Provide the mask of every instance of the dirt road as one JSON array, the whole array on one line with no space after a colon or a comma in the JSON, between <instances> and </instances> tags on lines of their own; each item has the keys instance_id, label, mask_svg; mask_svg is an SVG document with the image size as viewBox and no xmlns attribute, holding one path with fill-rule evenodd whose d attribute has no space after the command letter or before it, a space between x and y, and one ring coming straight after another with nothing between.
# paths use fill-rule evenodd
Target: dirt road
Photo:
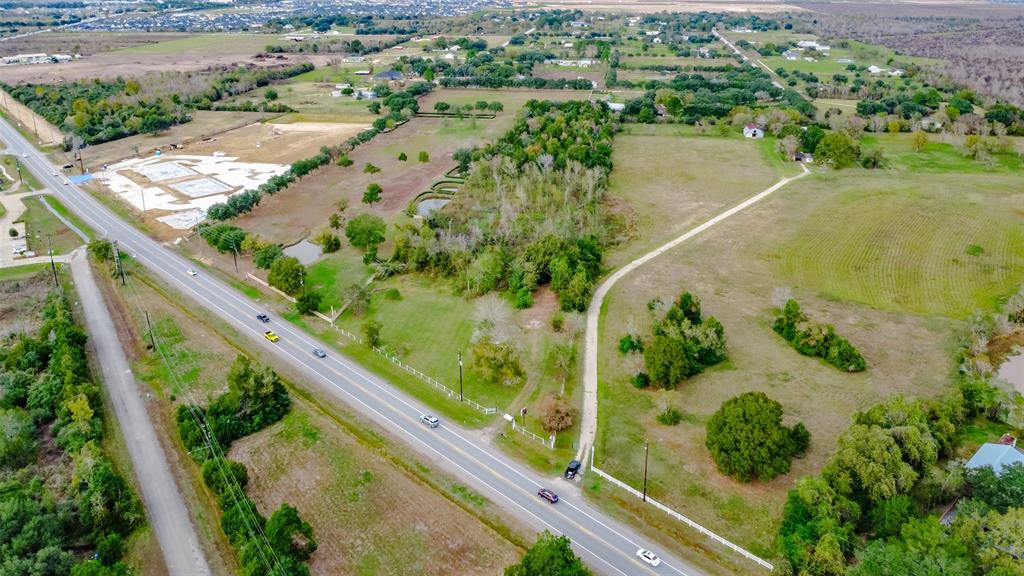
<instances>
[{"instance_id":1,"label":"dirt road","mask_svg":"<svg viewBox=\"0 0 1024 576\"><path fill-rule=\"evenodd\" d=\"M150 523L158 539L169 573L173 576L210 576L210 569L202 554L197 535L187 510L170 471L161 445L154 429L103 299L83 250L76 250L71 259L71 270L82 305L91 343L102 370L103 380L113 403L118 423L126 442Z\"/></svg>"}]
</instances>

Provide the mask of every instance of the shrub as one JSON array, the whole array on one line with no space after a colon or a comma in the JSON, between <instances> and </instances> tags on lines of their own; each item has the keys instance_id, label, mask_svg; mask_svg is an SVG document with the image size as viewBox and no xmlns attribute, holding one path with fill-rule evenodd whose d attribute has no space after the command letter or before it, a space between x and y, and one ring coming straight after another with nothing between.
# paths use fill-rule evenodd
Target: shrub
<instances>
[{"instance_id":1,"label":"shrub","mask_svg":"<svg viewBox=\"0 0 1024 576\"><path fill-rule=\"evenodd\" d=\"M277 259L283 256L283 250L279 245L271 244L262 247L255 251L253 255L254 264L261 269L269 269Z\"/></svg>"},{"instance_id":2,"label":"shrub","mask_svg":"<svg viewBox=\"0 0 1024 576\"><path fill-rule=\"evenodd\" d=\"M797 302L791 299L787 301L783 309L773 323L773 330L789 342L801 354L820 358L840 369L849 372L863 371L866 367L866 362L859 352L845 339L835 334L833 326L810 322L807 317L801 310Z\"/></svg>"},{"instance_id":3,"label":"shrub","mask_svg":"<svg viewBox=\"0 0 1024 576\"><path fill-rule=\"evenodd\" d=\"M650 343L642 347L646 371L650 374L652 381L667 389L673 389L683 380L701 372L707 367L719 363L726 358L724 328L714 317L702 318L699 299L685 291L668 310L663 319L655 323L653 338Z\"/></svg>"},{"instance_id":4,"label":"shrub","mask_svg":"<svg viewBox=\"0 0 1024 576\"><path fill-rule=\"evenodd\" d=\"M427 151L420 151L418 155L418 161L422 163L426 163L429 162L429 155Z\"/></svg>"},{"instance_id":5,"label":"shrub","mask_svg":"<svg viewBox=\"0 0 1024 576\"><path fill-rule=\"evenodd\" d=\"M233 490L244 490L248 483L249 479L247 470L244 464L218 456L205 461L200 469L205 485L219 498Z\"/></svg>"},{"instance_id":6,"label":"shrub","mask_svg":"<svg viewBox=\"0 0 1024 576\"><path fill-rule=\"evenodd\" d=\"M362 197L362 202L371 205L381 200L382 188L379 183L373 182L368 184L367 188Z\"/></svg>"},{"instance_id":7,"label":"shrub","mask_svg":"<svg viewBox=\"0 0 1024 576\"><path fill-rule=\"evenodd\" d=\"M16 470L32 462L35 458L38 447L36 428L28 412L19 408L0 409L0 471Z\"/></svg>"},{"instance_id":8,"label":"shrub","mask_svg":"<svg viewBox=\"0 0 1024 576\"><path fill-rule=\"evenodd\" d=\"M525 372L521 365L518 353L512 345L506 342L498 343L486 336L473 344L471 365L483 380L491 384L512 385L521 383L525 377Z\"/></svg>"},{"instance_id":9,"label":"shrub","mask_svg":"<svg viewBox=\"0 0 1024 576\"><path fill-rule=\"evenodd\" d=\"M625 335L619 340L618 347L620 352L625 354L633 352L643 352L643 343L639 336L629 335Z\"/></svg>"},{"instance_id":10,"label":"shrub","mask_svg":"<svg viewBox=\"0 0 1024 576\"><path fill-rule=\"evenodd\" d=\"M381 323L373 319L370 319L362 324L362 332L365 338L367 345L371 347L378 347L381 343L381 337L380 332L382 327Z\"/></svg>"},{"instance_id":11,"label":"shrub","mask_svg":"<svg viewBox=\"0 0 1024 576\"><path fill-rule=\"evenodd\" d=\"M563 400L550 393L542 398L539 403L538 410L543 428L548 432L558 432L566 430L572 427L575 422L576 414L576 410Z\"/></svg>"},{"instance_id":12,"label":"shrub","mask_svg":"<svg viewBox=\"0 0 1024 576\"><path fill-rule=\"evenodd\" d=\"M340 239L334 234L327 231L323 231L314 238L312 241L320 246L323 253L333 253L340 249L341 245Z\"/></svg>"},{"instance_id":13,"label":"shrub","mask_svg":"<svg viewBox=\"0 0 1024 576\"><path fill-rule=\"evenodd\" d=\"M296 257L282 256L273 261L270 267L270 271L268 275L268 283L272 286L290 295L296 294L304 284L306 274L306 270Z\"/></svg>"},{"instance_id":14,"label":"shrub","mask_svg":"<svg viewBox=\"0 0 1024 576\"><path fill-rule=\"evenodd\" d=\"M397 301L402 299L401 293L400 293L399 289L395 288L388 288L384 293L384 297L389 300Z\"/></svg>"},{"instance_id":15,"label":"shrub","mask_svg":"<svg viewBox=\"0 0 1024 576\"><path fill-rule=\"evenodd\" d=\"M336 163L338 166L345 167L352 166L353 162L347 154L343 154L338 157Z\"/></svg>"},{"instance_id":16,"label":"shrub","mask_svg":"<svg viewBox=\"0 0 1024 576\"><path fill-rule=\"evenodd\" d=\"M377 173L382 170L369 162L365 164L363 171L364 173L371 174Z\"/></svg>"},{"instance_id":17,"label":"shrub","mask_svg":"<svg viewBox=\"0 0 1024 576\"><path fill-rule=\"evenodd\" d=\"M516 293L513 304L516 309L527 309L533 307L533 299L531 291L524 287L519 289Z\"/></svg>"},{"instance_id":18,"label":"shrub","mask_svg":"<svg viewBox=\"0 0 1024 576\"><path fill-rule=\"evenodd\" d=\"M551 327L553 331L559 333L564 330L565 316L561 311L557 311L551 315Z\"/></svg>"},{"instance_id":19,"label":"shrub","mask_svg":"<svg viewBox=\"0 0 1024 576\"><path fill-rule=\"evenodd\" d=\"M682 413L673 407L668 407L656 417L657 421L663 425L672 426L679 424L682 420Z\"/></svg>"},{"instance_id":20,"label":"shrub","mask_svg":"<svg viewBox=\"0 0 1024 576\"><path fill-rule=\"evenodd\" d=\"M642 389L649 387L650 383L650 378L648 374L644 372L639 372L631 378L631 382L635 388Z\"/></svg>"},{"instance_id":21,"label":"shrub","mask_svg":"<svg viewBox=\"0 0 1024 576\"><path fill-rule=\"evenodd\" d=\"M320 293L314 290L305 290L296 300L296 309L300 314L309 315L319 310L322 298Z\"/></svg>"},{"instance_id":22,"label":"shrub","mask_svg":"<svg viewBox=\"0 0 1024 576\"><path fill-rule=\"evenodd\" d=\"M408 157L405 152L401 152L398 156L398 160L401 161L407 161Z\"/></svg>"}]
</instances>

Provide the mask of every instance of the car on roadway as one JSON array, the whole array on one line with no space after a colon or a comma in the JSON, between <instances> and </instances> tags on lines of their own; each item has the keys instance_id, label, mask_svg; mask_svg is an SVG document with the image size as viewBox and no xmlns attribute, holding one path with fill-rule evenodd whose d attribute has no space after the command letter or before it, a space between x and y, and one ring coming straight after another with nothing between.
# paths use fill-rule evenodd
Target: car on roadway
<instances>
[{"instance_id":1,"label":"car on roadway","mask_svg":"<svg viewBox=\"0 0 1024 576\"><path fill-rule=\"evenodd\" d=\"M265 338L271 342L276 342L281 338L273 331L269 330L264 332L264 334Z\"/></svg>"},{"instance_id":2,"label":"car on roadway","mask_svg":"<svg viewBox=\"0 0 1024 576\"><path fill-rule=\"evenodd\" d=\"M63 182L65 186L66 186L70 185L70 181L68 180L66 180Z\"/></svg>"},{"instance_id":3,"label":"car on roadway","mask_svg":"<svg viewBox=\"0 0 1024 576\"><path fill-rule=\"evenodd\" d=\"M648 550L641 548L636 552L636 556L642 561L654 567L659 566L661 562L660 558L652 552Z\"/></svg>"},{"instance_id":4,"label":"car on roadway","mask_svg":"<svg viewBox=\"0 0 1024 576\"><path fill-rule=\"evenodd\" d=\"M22 156L24 158L28 158L28 154L27 153L23 153Z\"/></svg>"},{"instance_id":5,"label":"car on roadway","mask_svg":"<svg viewBox=\"0 0 1024 576\"><path fill-rule=\"evenodd\" d=\"M198 273L196 270L192 269L188 269L187 272L188 275L194 277L198 275Z\"/></svg>"},{"instance_id":6,"label":"car on roadway","mask_svg":"<svg viewBox=\"0 0 1024 576\"><path fill-rule=\"evenodd\" d=\"M58 176L58 172L55 170L53 171L52 172L52 176L56 177Z\"/></svg>"},{"instance_id":7,"label":"car on roadway","mask_svg":"<svg viewBox=\"0 0 1024 576\"><path fill-rule=\"evenodd\" d=\"M420 417L420 422L426 425L431 428L437 428L439 425L439 420L434 416L427 414L422 414Z\"/></svg>"},{"instance_id":8,"label":"car on roadway","mask_svg":"<svg viewBox=\"0 0 1024 576\"><path fill-rule=\"evenodd\" d=\"M321 349L317 348L316 348L311 352L317 357L321 359L326 358L327 355L325 351Z\"/></svg>"},{"instance_id":9,"label":"car on roadway","mask_svg":"<svg viewBox=\"0 0 1024 576\"><path fill-rule=\"evenodd\" d=\"M270 320L270 318L267 314L263 313L259 313L261 314L257 314L256 318L262 322L267 324Z\"/></svg>"},{"instance_id":10,"label":"car on roadway","mask_svg":"<svg viewBox=\"0 0 1024 576\"><path fill-rule=\"evenodd\" d=\"M559 499L557 494L553 491L549 489L545 488L540 488L537 493L540 497L544 499L553 504L558 502Z\"/></svg>"}]
</instances>

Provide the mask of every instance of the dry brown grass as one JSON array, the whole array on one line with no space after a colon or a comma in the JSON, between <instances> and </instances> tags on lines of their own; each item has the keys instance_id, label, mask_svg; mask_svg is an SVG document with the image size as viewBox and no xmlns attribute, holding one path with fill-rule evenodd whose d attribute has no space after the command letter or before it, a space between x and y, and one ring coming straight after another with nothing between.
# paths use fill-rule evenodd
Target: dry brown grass
<instances>
[{"instance_id":1,"label":"dry brown grass","mask_svg":"<svg viewBox=\"0 0 1024 576\"><path fill-rule=\"evenodd\" d=\"M310 563L312 575L378 574L423 574L438 570L451 574L495 574L518 559L518 549L463 510L352 437L341 431L336 423L300 400L282 422L233 444L231 457L247 464L250 474L248 493L266 515L286 501L294 505L313 526L319 546Z\"/></svg>"}]
</instances>

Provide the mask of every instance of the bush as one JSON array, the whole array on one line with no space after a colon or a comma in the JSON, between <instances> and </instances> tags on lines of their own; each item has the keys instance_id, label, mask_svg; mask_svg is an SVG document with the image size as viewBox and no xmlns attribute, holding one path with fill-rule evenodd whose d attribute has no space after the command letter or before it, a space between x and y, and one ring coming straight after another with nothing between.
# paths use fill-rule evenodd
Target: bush
<instances>
[{"instance_id":1,"label":"bush","mask_svg":"<svg viewBox=\"0 0 1024 576\"><path fill-rule=\"evenodd\" d=\"M28 412L19 408L0 409L0 471L16 470L31 463L35 458L38 448L36 428Z\"/></svg>"},{"instance_id":2,"label":"bush","mask_svg":"<svg viewBox=\"0 0 1024 576\"><path fill-rule=\"evenodd\" d=\"M679 424L682 420L682 413L673 407L668 407L656 417L657 421L663 425L672 426Z\"/></svg>"},{"instance_id":3,"label":"bush","mask_svg":"<svg viewBox=\"0 0 1024 576\"><path fill-rule=\"evenodd\" d=\"M268 283L272 286L290 295L296 294L304 284L306 273L305 269L296 257L282 256L273 261L270 267L270 271L268 275Z\"/></svg>"},{"instance_id":4,"label":"bush","mask_svg":"<svg viewBox=\"0 0 1024 576\"><path fill-rule=\"evenodd\" d=\"M402 299L401 293L400 293L399 289L395 288L388 288L384 293L384 297L389 300L397 301Z\"/></svg>"},{"instance_id":5,"label":"bush","mask_svg":"<svg viewBox=\"0 0 1024 576\"><path fill-rule=\"evenodd\" d=\"M533 296L531 291L524 287L519 289L516 293L513 304L516 309L527 309L533 307Z\"/></svg>"},{"instance_id":6,"label":"bush","mask_svg":"<svg viewBox=\"0 0 1024 576\"><path fill-rule=\"evenodd\" d=\"M371 347L378 347L382 342L380 333L382 328L382 324L374 319L370 319L362 324L362 332L367 345Z\"/></svg>"},{"instance_id":7,"label":"bush","mask_svg":"<svg viewBox=\"0 0 1024 576\"><path fill-rule=\"evenodd\" d=\"M367 188L362 197L362 202L371 205L381 200L382 190L381 184L374 182L368 184Z\"/></svg>"},{"instance_id":8,"label":"bush","mask_svg":"<svg viewBox=\"0 0 1024 576\"><path fill-rule=\"evenodd\" d=\"M280 508L273 513L266 523L266 537L271 546L277 553L303 560L309 559L318 546L313 536L313 530L311 526L300 518L297 509L287 503L283 503Z\"/></svg>"},{"instance_id":9,"label":"bush","mask_svg":"<svg viewBox=\"0 0 1024 576\"><path fill-rule=\"evenodd\" d=\"M418 161L422 163L426 163L429 162L429 156L428 152L424 151L420 151L418 155Z\"/></svg>"},{"instance_id":10,"label":"bush","mask_svg":"<svg viewBox=\"0 0 1024 576\"><path fill-rule=\"evenodd\" d=\"M253 261L257 268L264 269L269 269L275 261L283 256L283 249L278 245L272 244L261 247L253 253Z\"/></svg>"},{"instance_id":11,"label":"bush","mask_svg":"<svg viewBox=\"0 0 1024 576\"><path fill-rule=\"evenodd\" d=\"M560 333L564 330L565 316L561 311L557 311L551 315L551 327L554 332Z\"/></svg>"},{"instance_id":12,"label":"bush","mask_svg":"<svg viewBox=\"0 0 1024 576\"><path fill-rule=\"evenodd\" d=\"M650 374L652 381L667 389L673 389L683 380L701 372L707 367L718 363L726 358L724 328L714 317L702 318L699 299L685 291L668 310L663 319L655 323L652 342L642 347L646 371Z\"/></svg>"},{"instance_id":13,"label":"bush","mask_svg":"<svg viewBox=\"0 0 1024 576\"><path fill-rule=\"evenodd\" d=\"M340 249L341 245L340 239L334 234L327 231L323 231L314 238L313 242L319 245L323 253L333 253Z\"/></svg>"},{"instance_id":14,"label":"bush","mask_svg":"<svg viewBox=\"0 0 1024 576\"><path fill-rule=\"evenodd\" d=\"M769 480L789 471L791 459L802 448L806 448L807 438L806 429L789 428L782 425L782 405L760 392L747 392L724 402L706 424L706 445L719 470L744 482L748 482L754 479Z\"/></svg>"},{"instance_id":15,"label":"bush","mask_svg":"<svg viewBox=\"0 0 1024 576\"><path fill-rule=\"evenodd\" d=\"M788 300L773 324L773 330L789 342L800 354L821 358L835 367L848 372L858 372L866 369L866 362L859 352L845 339L837 335L831 325L824 325L810 322L795 300Z\"/></svg>"},{"instance_id":16,"label":"bush","mask_svg":"<svg viewBox=\"0 0 1024 576\"><path fill-rule=\"evenodd\" d=\"M635 388L642 389L649 387L650 383L650 378L648 374L644 372L639 372L631 378L631 382Z\"/></svg>"},{"instance_id":17,"label":"bush","mask_svg":"<svg viewBox=\"0 0 1024 576\"><path fill-rule=\"evenodd\" d=\"M539 403L538 410L541 422L544 430L550 433L554 433L566 430L570 428L574 425L576 417L576 410L563 400L550 393L541 398Z\"/></svg>"},{"instance_id":18,"label":"bush","mask_svg":"<svg viewBox=\"0 0 1024 576\"><path fill-rule=\"evenodd\" d=\"M244 490L249 480L247 470L244 464L219 456L205 461L200 469L205 484L218 498L234 491Z\"/></svg>"},{"instance_id":19,"label":"bush","mask_svg":"<svg viewBox=\"0 0 1024 576\"><path fill-rule=\"evenodd\" d=\"M319 310L322 298L320 293L314 290L305 290L296 300L296 310L301 314L306 315L310 315Z\"/></svg>"},{"instance_id":20,"label":"bush","mask_svg":"<svg viewBox=\"0 0 1024 576\"><path fill-rule=\"evenodd\" d=\"M345 167L352 166L353 162L347 154L343 154L338 157L336 163L338 166Z\"/></svg>"},{"instance_id":21,"label":"bush","mask_svg":"<svg viewBox=\"0 0 1024 576\"><path fill-rule=\"evenodd\" d=\"M381 169L373 164L368 162L364 166L363 172L368 174L372 174L377 173L381 171Z\"/></svg>"},{"instance_id":22,"label":"bush","mask_svg":"<svg viewBox=\"0 0 1024 576\"><path fill-rule=\"evenodd\" d=\"M408 158L405 152L401 152L398 156L398 160L401 161L407 161Z\"/></svg>"},{"instance_id":23,"label":"bush","mask_svg":"<svg viewBox=\"0 0 1024 576\"><path fill-rule=\"evenodd\" d=\"M96 547L96 554L100 562L105 566L111 566L118 562L123 558L124 552L124 541L122 536L116 533L109 533L98 540Z\"/></svg>"},{"instance_id":24,"label":"bush","mask_svg":"<svg viewBox=\"0 0 1024 576\"><path fill-rule=\"evenodd\" d=\"M101 239L97 239L89 243L87 250L88 254L95 260L101 262L105 262L112 261L114 257L113 246L111 240ZM17 236L17 231L13 229L11 230L15 232L14 236Z\"/></svg>"},{"instance_id":25,"label":"bush","mask_svg":"<svg viewBox=\"0 0 1024 576\"><path fill-rule=\"evenodd\" d=\"M633 352L643 352L643 343L639 336L630 335L626 335L619 340L618 347L620 352L625 354Z\"/></svg>"}]
</instances>

